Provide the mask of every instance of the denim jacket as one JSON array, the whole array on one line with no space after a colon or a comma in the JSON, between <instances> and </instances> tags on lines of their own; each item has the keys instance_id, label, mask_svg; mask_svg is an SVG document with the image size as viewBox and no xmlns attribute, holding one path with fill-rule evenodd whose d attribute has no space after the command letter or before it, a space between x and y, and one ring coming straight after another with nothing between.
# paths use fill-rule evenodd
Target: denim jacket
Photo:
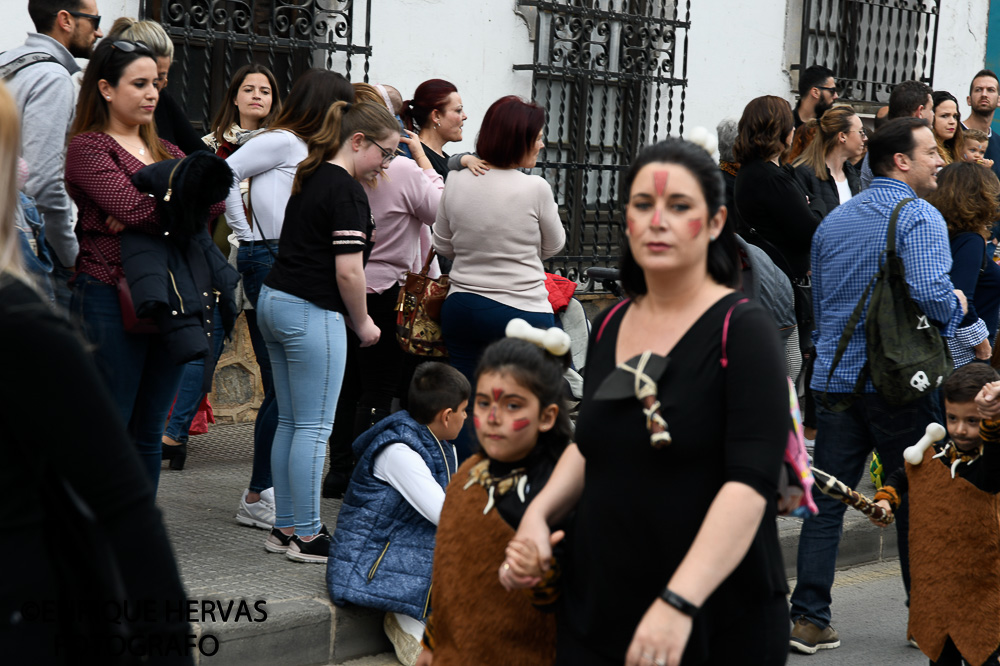
<instances>
[{"instance_id":1,"label":"denim jacket","mask_svg":"<svg viewBox=\"0 0 1000 666\"><path fill-rule=\"evenodd\" d=\"M327 584L333 602L339 606L351 603L370 608L401 613L420 619L429 614L429 601L436 526L425 518L394 488L374 476L374 460L387 445L401 442L409 446L421 456L437 482L444 488L457 467L457 461L424 425L419 424L405 411L400 411L379 422L359 437L353 445L358 461L339 515L328 561Z\"/></svg>"},{"instance_id":2,"label":"denim jacket","mask_svg":"<svg viewBox=\"0 0 1000 666\"><path fill-rule=\"evenodd\" d=\"M50 301L54 301L54 293L50 278L53 268L53 261L46 242L44 225L34 199L19 191L19 201L15 211L15 224L18 229L22 247L25 268L36 278L37 283L49 297Z\"/></svg>"}]
</instances>

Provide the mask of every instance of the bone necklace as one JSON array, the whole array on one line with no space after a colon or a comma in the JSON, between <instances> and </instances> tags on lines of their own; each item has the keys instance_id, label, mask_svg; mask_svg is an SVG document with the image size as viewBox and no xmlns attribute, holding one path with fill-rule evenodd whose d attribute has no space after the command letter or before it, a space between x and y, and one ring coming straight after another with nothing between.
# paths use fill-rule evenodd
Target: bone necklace
<instances>
[{"instance_id":1,"label":"bone necklace","mask_svg":"<svg viewBox=\"0 0 1000 666\"><path fill-rule=\"evenodd\" d=\"M515 487L518 497L523 504L526 500L525 491L528 480L526 468L518 468L501 477L494 477L489 471L489 460L484 460L472 467L469 473L469 480L462 490L466 490L477 483L488 490L488 500L483 512L484 516L495 506L495 495L503 496Z\"/></svg>"},{"instance_id":2,"label":"bone necklace","mask_svg":"<svg viewBox=\"0 0 1000 666\"><path fill-rule=\"evenodd\" d=\"M970 465L979 458L983 450L982 443L976 450L968 452L964 452L958 449L950 440L939 453L933 456L933 458L943 458L947 456L950 462L951 478L955 478L957 468L961 462Z\"/></svg>"}]
</instances>

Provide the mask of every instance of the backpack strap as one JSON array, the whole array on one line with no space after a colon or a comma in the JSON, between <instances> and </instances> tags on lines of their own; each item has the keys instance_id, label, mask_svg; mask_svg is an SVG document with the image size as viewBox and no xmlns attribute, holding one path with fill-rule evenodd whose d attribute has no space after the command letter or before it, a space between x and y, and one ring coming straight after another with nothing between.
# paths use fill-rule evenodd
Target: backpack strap
<instances>
[{"instance_id":1,"label":"backpack strap","mask_svg":"<svg viewBox=\"0 0 1000 666\"><path fill-rule=\"evenodd\" d=\"M625 304L629 302L630 299L626 298L619 302L609 311L607 316L604 318L595 338L595 343L599 342L608 323L619 309Z\"/></svg>"},{"instance_id":2,"label":"backpack strap","mask_svg":"<svg viewBox=\"0 0 1000 666\"><path fill-rule=\"evenodd\" d=\"M875 283L881 276L884 269L884 262L880 261L880 265L876 273L870 280L852 313L841 335L828 375L824 391L824 405L833 412L840 412L846 410L856 399L862 395L868 374L868 365L867 360L859 373L853 392L844 399L833 405L829 404L827 397L830 381L835 370L841 360L858 325L872 288ZM883 254L884 259L895 255L895 237L896 225L900 211L908 203L914 200L913 198L904 198L897 203L891 215L887 231L886 249Z\"/></svg>"},{"instance_id":3,"label":"backpack strap","mask_svg":"<svg viewBox=\"0 0 1000 666\"><path fill-rule=\"evenodd\" d=\"M727 348L728 330L731 317L734 310L740 304L748 302L750 298L742 298L732 305L729 309L724 320L722 335L722 347L720 363L723 368L728 367Z\"/></svg>"},{"instance_id":4,"label":"backpack strap","mask_svg":"<svg viewBox=\"0 0 1000 666\"><path fill-rule=\"evenodd\" d=\"M0 80L7 81L20 71L25 68L32 65L44 62L51 62L61 64L55 57L47 53L41 52L34 52L21 55L8 63L0 66Z\"/></svg>"}]
</instances>

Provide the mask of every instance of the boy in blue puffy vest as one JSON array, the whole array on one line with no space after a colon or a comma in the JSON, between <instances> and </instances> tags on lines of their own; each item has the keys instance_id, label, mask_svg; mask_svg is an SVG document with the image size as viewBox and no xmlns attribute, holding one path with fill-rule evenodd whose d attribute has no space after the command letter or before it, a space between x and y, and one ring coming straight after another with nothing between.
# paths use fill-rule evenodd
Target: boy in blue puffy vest
<instances>
[{"instance_id":1,"label":"boy in blue puffy vest","mask_svg":"<svg viewBox=\"0 0 1000 666\"><path fill-rule=\"evenodd\" d=\"M397 412L375 424L356 439L352 447L357 462L337 521L327 565L327 585L333 602L340 607L349 603L385 611L385 629L402 664L415 664L419 652L424 620L428 612L436 528L445 496L445 488L459 465L455 448L447 442L462 430L471 389L468 380L458 371L444 363L428 362L418 366L409 388L409 410Z\"/></svg>"}]
</instances>

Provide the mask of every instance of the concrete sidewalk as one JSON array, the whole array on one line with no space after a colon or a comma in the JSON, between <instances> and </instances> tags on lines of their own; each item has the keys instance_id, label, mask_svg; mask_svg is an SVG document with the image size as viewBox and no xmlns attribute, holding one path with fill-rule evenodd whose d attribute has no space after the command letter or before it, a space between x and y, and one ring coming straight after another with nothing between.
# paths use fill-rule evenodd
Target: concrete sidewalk
<instances>
[{"instance_id":1,"label":"concrete sidewalk","mask_svg":"<svg viewBox=\"0 0 1000 666\"><path fill-rule=\"evenodd\" d=\"M251 467L253 424L212 426L208 434L192 437L185 471L170 471L164 462L158 497L189 598L200 602L204 621L194 626L204 653L198 655L198 663L218 666L229 664L298 666L347 663L371 655L381 655L359 661L356 666L379 666L396 663L388 653L392 648L382 632L382 614L358 609L338 609L329 602L323 565L293 563L282 555L268 553L263 547L266 531L239 525L234 518L242 494L248 482ZM837 566L850 566L895 557L895 529L879 530L858 512L848 510ZM794 576L799 520L779 517L779 530L787 575ZM323 499L320 515L332 532L341 501ZM253 604L262 601L267 620L248 622L246 613L237 615L241 600L247 602L251 619L263 617ZM858 489L869 496L874 492L868 478Z\"/></svg>"}]
</instances>

